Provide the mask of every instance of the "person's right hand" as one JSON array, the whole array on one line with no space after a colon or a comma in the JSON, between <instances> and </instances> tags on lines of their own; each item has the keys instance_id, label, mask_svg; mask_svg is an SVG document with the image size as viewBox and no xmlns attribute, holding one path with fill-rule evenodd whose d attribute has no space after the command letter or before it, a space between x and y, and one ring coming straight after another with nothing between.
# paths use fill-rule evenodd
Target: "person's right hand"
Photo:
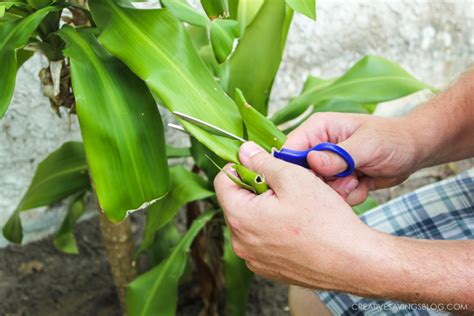
<instances>
[{"instance_id":1,"label":"person's right hand","mask_svg":"<svg viewBox=\"0 0 474 316\"><path fill-rule=\"evenodd\" d=\"M403 118L386 118L369 115L338 113L319 113L312 116L296 129L290 133L284 146L296 150L306 150L322 142L329 142L336 143L350 153L355 162L357 172L348 177L334 179L334 175L345 170L347 166L344 160L334 153L327 151L313 151L308 155L307 160L310 167L317 175L325 179L349 204L354 205L362 203L368 195L368 191L392 186L401 183L418 168L417 153L413 135L413 127L407 126Z\"/></svg>"}]
</instances>

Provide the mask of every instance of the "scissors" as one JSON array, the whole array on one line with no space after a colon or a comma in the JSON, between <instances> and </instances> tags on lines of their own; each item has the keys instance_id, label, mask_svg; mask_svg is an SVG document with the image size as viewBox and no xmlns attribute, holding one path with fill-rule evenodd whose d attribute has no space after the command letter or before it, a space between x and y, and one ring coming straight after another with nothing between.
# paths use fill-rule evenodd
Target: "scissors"
<instances>
[{"instance_id":1,"label":"scissors","mask_svg":"<svg viewBox=\"0 0 474 316\"><path fill-rule=\"evenodd\" d=\"M307 150L302 151L283 148L279 150L273 149L272 154L274 157L290 163L298 165L308 169L307 156L312 151L329 151L334 153L341 157L347 163L347 169L344 171L335 175L335 177L345 177L351 175L355 169L355 162L349 153L341 147L336 144L328 142L323 142ZM242 143L246 142L247 140L210 123L180 112L172 112L181 119L191 123L213 134L236 140ZM181 131L186 132L184 128L180 125L169 123L168 126Z\"/></svg>"}]
</instances>

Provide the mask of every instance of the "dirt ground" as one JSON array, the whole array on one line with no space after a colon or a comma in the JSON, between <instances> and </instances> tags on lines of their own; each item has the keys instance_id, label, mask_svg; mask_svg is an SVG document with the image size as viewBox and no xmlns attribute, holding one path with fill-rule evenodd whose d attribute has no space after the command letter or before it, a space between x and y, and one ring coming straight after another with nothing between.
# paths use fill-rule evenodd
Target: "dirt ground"
<instances>
[{"instance_id":1,"label":"dirt ground","mask_svg":"<svg viewBox=\"0 0 474 316\"><path fill-rule=\"evenodd\" d=\"M69 255L59 252L54 247L50 238L28 244L24 246L10 246L0 250L0 315L14 315L57 316L73 315L77 316L104 315L120 315L120 309L113 284L112 277L106 259L106 255L100 235L98 217L79 223L76 227L75 233L80 251L80 255ZM248 315L289 315L285 310L287 303L287 285L277 284L257 277L253 282L248 309ZM201 305L199 298L199 291L194 284L183 284L180 288L178 315L198 315Z\"/></svg>"},{"instance_id":2,"label":"dirt ground","mask_svg":"<svg viewBox=\"0 0 474 316\"><path fill-rule=\"evenodd\" d=\"M76 226L75 233L80 251L80 255L67 255L55 250L50 238L20 246L10 246L0 250L0 315L33 315L37 316L72 315L120 315L120 310L99 230L98 217L82 222ZM289 315L287 304L287 286L256 277L253 282L247 308L247 315ZM375 197L379 202L383 202L421 186L453 175L453 167L443 166L422 171L404 184L395 188L378 192ZM198 315L201 307L199 292L195 284L184 284L180 286L178 315ZM457 165L454 171L459 172L473 166L472 160ZM142 226L142 219L135 220L135 226Z\"/></svg>"}]
</instances>

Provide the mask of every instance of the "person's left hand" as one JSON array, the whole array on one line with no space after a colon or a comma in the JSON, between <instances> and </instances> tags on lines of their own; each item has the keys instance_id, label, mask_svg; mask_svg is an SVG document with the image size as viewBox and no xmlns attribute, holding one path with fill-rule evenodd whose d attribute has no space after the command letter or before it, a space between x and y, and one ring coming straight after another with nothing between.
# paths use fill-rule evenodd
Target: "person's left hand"
<instances>
[{"instance_id":1,"label":"person's left hand","mask_svg":"<svg viewBox=\"0 0 474 316\"><path fill-rule=\"evenodd\" d=\"M216 178L214 182L218 200L224 211L225 217L231 232L233 249L238 256L246 260L248 267L257 274L270 278L308 287L330 289L335 290L345 288L354 273L366 265L358 264L359 258L362 263L367 255L369 243L376 232L361 222L343 198L310 171L299 166L287 163L275 158L251 141L241 145L239 156L241 163L250 169L264 176L271 189L259 196L236 185L222 171ZM235 173L230 164L225 167L227 172Z\"/></svg>"}]
</instances>

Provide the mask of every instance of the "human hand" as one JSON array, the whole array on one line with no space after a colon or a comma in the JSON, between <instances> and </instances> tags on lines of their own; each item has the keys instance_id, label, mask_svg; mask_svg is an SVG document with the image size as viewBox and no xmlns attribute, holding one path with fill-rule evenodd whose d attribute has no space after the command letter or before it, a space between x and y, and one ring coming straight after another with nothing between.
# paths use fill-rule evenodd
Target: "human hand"
<instances>
[{"instance_id":1,"label":"human hand","mask_svg":"<svg viewBox=\"0 0 474 316\"><path fill-rule=\"evenodd\" d=\"M401 183L413 172L417 169L417 158L413 135L410 127L403 123L402 118L386 118L369 115L337 113L319 113L312 116L296 129L290 133L284 146L291 149L300 150L306 150L322 142L329 142L336 143L350 153L354 159L357 171L351 176L334 180L332 176L345 170L347 166L343 159L331 152L325 151L313 151L308 155L307 160L310 167L316 174L323 177L331 187L339 193L351 205L362 203L368 195L368 191L392 186Z\"/></svg>"},{"instance_id":2,"label":"human hand","mask_svg":"<svg viewBox=\"0 0 474 316\"><path fill-rule=\"evenodd\" d=\"M247 142L241 146L239 156L241 163L250 169L264 176L271 189L259 196L236 185L222 172L216 177L214 183L218 200L224 211L226 220L231 232L233 249L238 256L246 260L248 267L259 275L307 287L331 289L341 289L348 285L353 277L352 273L364 268L367 260L367 252L378 248L371 243L374 231L360 221L351 208L336 192L309 170L285 162L275 158L252 142ZM229 164L224 170L233 172Z\"/></svg>"}]
</instances>

